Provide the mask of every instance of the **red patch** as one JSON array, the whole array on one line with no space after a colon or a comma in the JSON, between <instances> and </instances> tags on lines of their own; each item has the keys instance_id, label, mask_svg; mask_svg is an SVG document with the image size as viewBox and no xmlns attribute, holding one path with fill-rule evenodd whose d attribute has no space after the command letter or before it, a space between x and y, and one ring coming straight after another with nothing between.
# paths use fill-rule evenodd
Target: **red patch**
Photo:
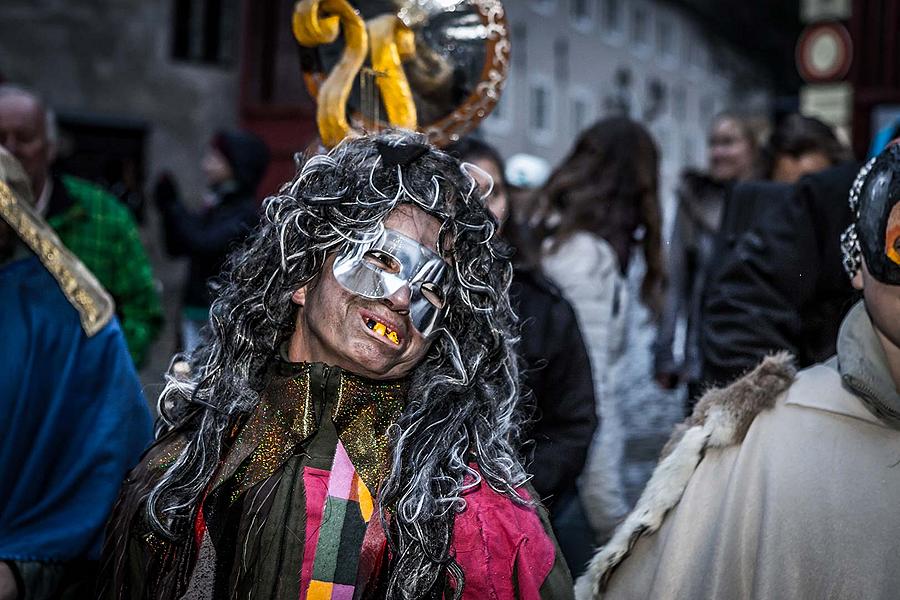
<instances>
[{"instance_id":1,"label":"red patch","mask_svg":"<svg viewBox=\"0 0 900 600\"><path fill-rule=\"evenodd\" d=\"M539 600L541 587L553 567L556 558L555 547L534 507L517 505L483 482L463 495L467 508L455 518L452 548L455 558L465 575L464 600L490 598L498 600ZM518 490L521 497L531 499L525 490ZM514 572L518 576L514 582Z\"/></svg>"}]
</instances>

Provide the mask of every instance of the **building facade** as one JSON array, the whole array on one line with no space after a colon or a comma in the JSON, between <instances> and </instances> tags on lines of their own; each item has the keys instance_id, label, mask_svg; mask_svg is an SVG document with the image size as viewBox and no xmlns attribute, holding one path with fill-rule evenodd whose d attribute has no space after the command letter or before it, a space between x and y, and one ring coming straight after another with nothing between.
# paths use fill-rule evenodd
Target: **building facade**
<instances>
[{"instance_id":1,"label":"building facade","mask_svg":"<svg viewBox=\"0 0 900 600\"><path fill-rule=\"evenodd\" d=\"M190 1L94 0L87 2L71 2L64 0L5 0L0 6L0 76L8 83L25 86L41 94L60 117L63 133L62 159L73 150L66 136L69 121L80 131L105 128L120 131L124 137L142 137L141 171L147 184L159 171L175 172L189 196L196 196L203 187L199 161L213 131L221 127L233 127L238 121L239 0Z\"/></svg>"},{"instance_id":2,"label":"building facade","mask_svg":"<svg viewBox=\"0 0 900 600\"><path fill-rule=\"evenodd\" d=\"M690 13L676 3L647 0L517 0L505 2L512 41L511 69L501 101L483 126L483 133L506 157L518 153L534 154L556 165L568 152L579 132L604 115L625 114L648 125L661 150L661 189L666 216L671 216L673 205L672 191L683 168L705 166L707 130L714 114L732 107L763 115L769 114L772 88L763 71L703 29Z\"/></svg>"}]
</instances>

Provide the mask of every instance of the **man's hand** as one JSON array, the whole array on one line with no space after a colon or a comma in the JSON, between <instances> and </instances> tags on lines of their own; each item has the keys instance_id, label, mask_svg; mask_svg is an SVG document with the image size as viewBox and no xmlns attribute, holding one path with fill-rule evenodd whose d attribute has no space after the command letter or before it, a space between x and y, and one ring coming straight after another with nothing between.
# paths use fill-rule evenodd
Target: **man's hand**
<instances>
[{"instance_id":1,"label":"man's hand","mask_svg":"<svg viewBox=\"0 0 900 600\"><path fill-rule=\"evenodd\" d=\"M158 176L154 186L152 196L157 205L167 204L178 199L179 192L173 174L168 171L164 171Z\"/></svg>"},{"instance_id":2,"label":"man's hand","mask_svg":"<svg viewBox=\"0 0 900 600\"><path fill-rule=\"evenodd\" d=\"M15 577L12 570L6 562L0 561L0 600L16 600L18 597L18 592Z\"/></svg>"},{"instance_id":3,"label":"man's hand","mask_svg":"<svg viewBox=\"0 0 900 600\"><path fill-rule=\"evenodd\" d=\"M675 389L678 385L680 379L677 373L665 372L655 372L654 377L655 381L662 389L669 390Z\"/></svg>"}]
</instances>

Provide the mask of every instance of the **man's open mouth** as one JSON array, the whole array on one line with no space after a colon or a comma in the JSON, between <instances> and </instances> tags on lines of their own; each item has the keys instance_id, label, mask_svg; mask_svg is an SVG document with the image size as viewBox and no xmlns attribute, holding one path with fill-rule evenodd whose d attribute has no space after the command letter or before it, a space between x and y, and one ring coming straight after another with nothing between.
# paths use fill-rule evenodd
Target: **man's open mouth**
<instances>
[{"instance_id":1,"label":"man's open mouth","mask_svg":"<svg viewBox=\"0 0 900 600\"><path fill-rule=\"evenodd\" d=\"M397 332L389 328L388 326L374 318L366 317L365 322L367 327L379 335L388 339L395 345L400 345L400 338Z\"/></svg>"}]
</instances>

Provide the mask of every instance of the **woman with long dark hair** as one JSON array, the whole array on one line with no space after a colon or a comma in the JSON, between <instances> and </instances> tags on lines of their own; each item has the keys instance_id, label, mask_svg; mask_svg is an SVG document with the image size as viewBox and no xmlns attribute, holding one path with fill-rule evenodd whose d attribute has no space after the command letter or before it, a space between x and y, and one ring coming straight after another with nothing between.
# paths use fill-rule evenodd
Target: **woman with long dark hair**
<instances>
[{"instance_id":1,"label":"woman with long dark hair","mask_svg":"<svg viewBox=\"0 0 900 600\"><path fill-rule=\"evenodd\" d=\"M590 354L600 427L595 437L579 487L579 492L590 522L598 539L606 537L627 511L620 473L624 442L620 415L612 392L617 362L624 352L628 295L625 276L636 246L641 248L646 267L639 298L656 316L661 308L663 276L661 249L661 214L658 199L658 150L649 133L639 124L626 118L603 119L581 133L569 155L555 171L538 195L532 220L539 237L543 268L560 286L574 307Z\"/></svg>"}]
</instances>

